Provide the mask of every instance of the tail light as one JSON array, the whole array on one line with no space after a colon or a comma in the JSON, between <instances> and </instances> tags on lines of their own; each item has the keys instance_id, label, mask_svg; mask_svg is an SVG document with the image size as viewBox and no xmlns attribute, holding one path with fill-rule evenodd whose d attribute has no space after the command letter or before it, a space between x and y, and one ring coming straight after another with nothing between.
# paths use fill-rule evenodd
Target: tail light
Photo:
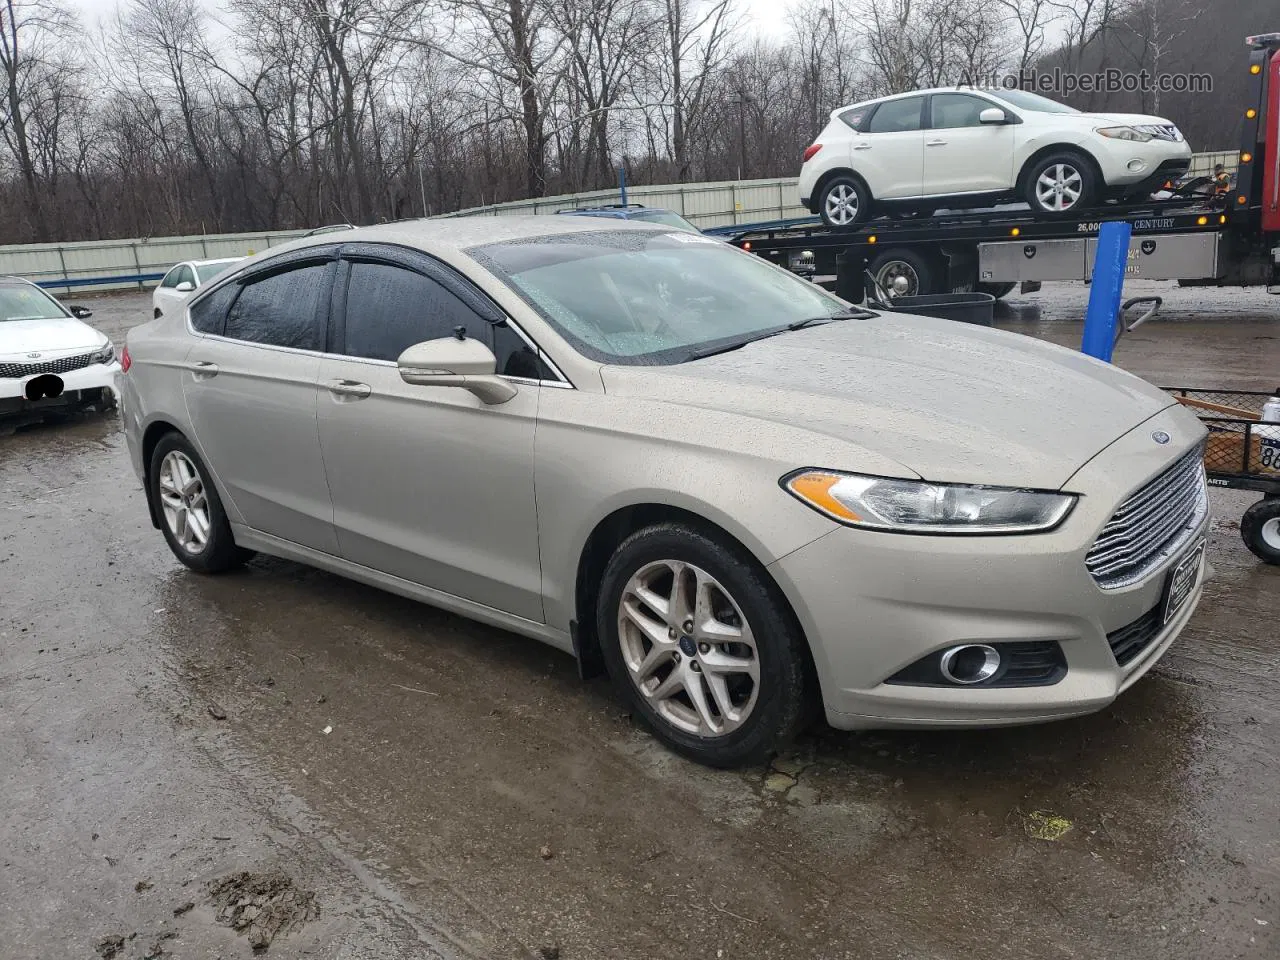
<instances>
[{"instance_id":1,"label":"tail light","mask_svg":"<svg viewBox=\"0 0 1280 960\"><path fill-rule=\"evenodd\" d=\"M804 152L802 161L807 162L819 153L823 147L823 145L819 143L809 146Z\"/></svg>"},{"instance_id":2,"label":"tail light","mask_svg":"<svg viewBox=\"0 0 1280 960\"><path fill-rule=\"evenodd\" d=\"M122 350L120 356L120 361L121 371L124 373L128 373L132 364L131 358L127 345Z\"/></svg>"}]
</instances>

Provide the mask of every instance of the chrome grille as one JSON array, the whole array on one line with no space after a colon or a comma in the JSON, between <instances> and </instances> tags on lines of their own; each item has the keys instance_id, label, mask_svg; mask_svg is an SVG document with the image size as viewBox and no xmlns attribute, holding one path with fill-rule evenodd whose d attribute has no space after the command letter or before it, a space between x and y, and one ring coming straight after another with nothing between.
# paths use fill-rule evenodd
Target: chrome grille
<instances>
[{"instance_id":1,"label":"chrome grille","mask_svg":"<svg viewBox=\"0 0 1280 960\"><path fill-rule=\"evenodd\" d=\"M94 358L100 351L93 353L25 363L0 363L0 379L13 379L45 373L61 374L84 368L94 363Z\"/></svg>"},{"instance_id":2,"label":"chrome grille","mask_svg":"<svg viewBox=\"0 0 1280 960\"><path fill-rule=\"evenodd\" d=\"M1121 504L1104 528L1086 557L1086 566L1097 583L1105 589L1117 589L1139 581L1180 549L1203 521L1208 509L1202 447L1198 446L1191 451Z\"/></svg>"}]
</instances>

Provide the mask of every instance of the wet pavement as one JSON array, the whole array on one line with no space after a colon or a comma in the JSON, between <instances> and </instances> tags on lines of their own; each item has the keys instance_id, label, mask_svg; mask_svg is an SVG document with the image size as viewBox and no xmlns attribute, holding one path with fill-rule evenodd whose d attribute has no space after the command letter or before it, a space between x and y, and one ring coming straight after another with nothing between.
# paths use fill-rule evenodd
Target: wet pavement
<instances>
[{"instance_id":1,"label":"wet pavement","mask_svg":"<svg viewBox=\"0 0 1280 960\"><path fill-rule=\"evenodd\" d=\"M0 957L251 957L254 941L276 957L690 958L1273 958L1280 953L1280 570L1259 564L1240 542L1237 521L1253 495L1215 490L1211 559L1217 572L1188 631L1153 672L1106 712L1082 720L1000 732L809 734L770 769L711 772L670 755L634 724L604 683L580 684L572 659L538 644L294 564L260 557L238 574L206 579L181 568L150 524L116 418L89 415L0 436ZM1280 377L1280 297L1153 286L1169 296L1166 317L1123 341L1117 361L1156 382L1269 390ZM1065 284L1001 307L1001 325L1074 346L1087 288ZM96 300L94 322L116 339L147 314L145 297Z\"/></svg>"}]
</instances>

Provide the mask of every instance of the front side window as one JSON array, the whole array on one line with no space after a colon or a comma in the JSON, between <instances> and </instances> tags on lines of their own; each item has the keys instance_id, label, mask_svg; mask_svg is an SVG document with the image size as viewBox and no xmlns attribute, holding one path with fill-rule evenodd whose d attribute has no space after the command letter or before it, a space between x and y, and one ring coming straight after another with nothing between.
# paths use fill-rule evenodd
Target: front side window
<instances>
[{"instance_id":1,"label":"front side window","mask_svg":"<svg viewBox=\"0 0 1280 960\"><path fill-rule=\"evenodd\" d=\"M987 109L996 108L994 104L984 99L966 94L949 94L933 94L932 101L932 127L937 128L956 128L981 126L980 114Z\"/></svg>"},{"instance_id":2,"label":"front side window","mask_svg":"<svg viewBox=\"0 0 1280 960\"><path fill-rule=\"evenodd\" d=\"M275 346L316 351L323 349L325 313L320 309L327 299L329 263L312 263L294 267L245 283L226 317L224 335L230 338Z\"/></svg>"},{"instance_id":3,"label":"front side window","mask_svg":"<svg viewBox=\"0 0 1280 960\"><path fill-rule=\"evenodd\" d=\"M405 349L419 342L452 336L456 327L463 326L468 336L482 337L485 323L475 312L435 280L404 267L374 262L351 262L347 291L344 354L353 357L395 362Z\"/></svg>"},{"instance_id":4,"label":"front side window","mask_svg":"<svg viewBox=\"0 0 1280 960\"><path fill-rule=\"evenodd\" d=\"M582 355L606 363L669 364L685 362L707 351L786 331L791 325L838 316L849 309L825 291L730 245L696 235L629 230L605 230L491 243L466 252L518 294Z\"/></svg>"},{"instance_id":5,"label":"front side window","mask_svg":"<svg viewBox=\"0 0 1280 960\"><path fill-rule=\"evenodd\" d=\"M868 133L908 132L921 130L921 115L924 97L909 97L880 103L869 122Z\"/></svg>"}]
</instances>

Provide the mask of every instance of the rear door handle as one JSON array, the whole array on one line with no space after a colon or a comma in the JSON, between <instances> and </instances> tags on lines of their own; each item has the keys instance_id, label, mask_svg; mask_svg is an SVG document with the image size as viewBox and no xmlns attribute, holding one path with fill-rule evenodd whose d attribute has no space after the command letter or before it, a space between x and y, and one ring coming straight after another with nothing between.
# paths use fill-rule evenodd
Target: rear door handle
<instances>
[{"instance_id":1,"label":"rear door handle","mask_svg":"<svg viewBox=\"0 0 1280 960\"><path fill-rule=\"evenodd\" d=\"M872 145L868 143L859 143L854 146L853 150L863 150L870 149Z\"/></svg>"},{"instance_id":2,"label":"rear door handle","mask_svg":"<svg viewBox=\"0 0 1280 960\"><path fill-rule=\"evenodd\" d=\"M343 401L364 399L370 396L372 391L370 385L352 380L341 379L328 382L327 388L332 395Z\"/></svg>"},{"instance_id":3,"label":"rear door handle","mask_svg":"<svg viewBox=\"0 0 1280 960\"><path fill-rule=\"evenodd\" d=\"M938 139L927 141L927 146L938 146L947 144L947 140Z\"/></svg>"},{"instance_id":4,"label":"rear door handle","mask_svg":"<svg viewBox=\"0 0 1280 960\"><path fill-rule=\"evenodd\" d=\"M209 379L215 376L219 373L219 368L217 364L209 361L203 361L193 361L188 367L198 380L205 379Z\"/></svg>"}]
</instances>

